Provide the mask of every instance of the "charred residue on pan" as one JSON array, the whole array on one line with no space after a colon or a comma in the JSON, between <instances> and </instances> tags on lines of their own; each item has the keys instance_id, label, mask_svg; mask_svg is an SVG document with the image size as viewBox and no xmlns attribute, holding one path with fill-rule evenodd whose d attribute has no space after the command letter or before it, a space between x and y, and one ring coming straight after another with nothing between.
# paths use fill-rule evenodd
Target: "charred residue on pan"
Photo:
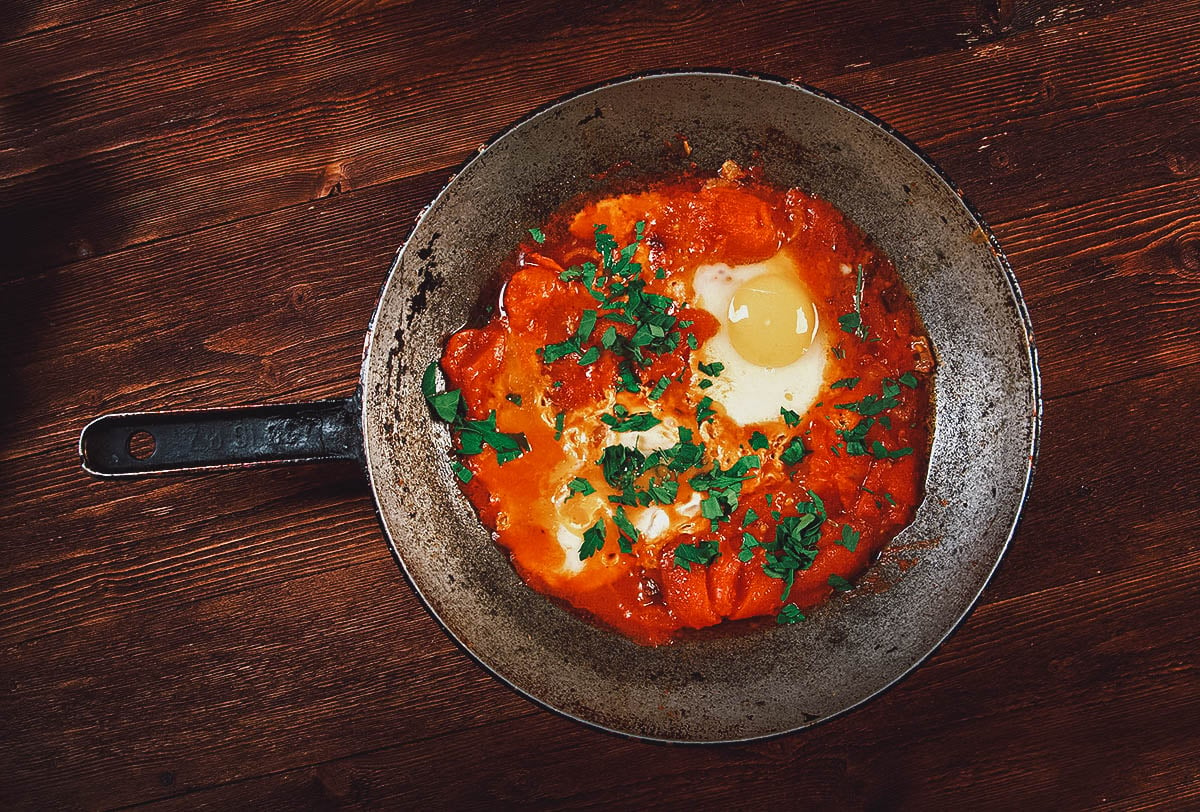
<instances>
[{"instance_id":1,"label":"charred residue on pan","mask_svg":"<svg viewBox=\"0 0 1200 812\"><path fill-rule=\"evenodd\" d=\"M584 126L592 121L605 118L602 110L599 106L595 106L594 111L578 121L576 126Z\"/></svg>"},{"instance_id":2,"label":"charred residue on pan","mask_svg":"<svg viewBox=\"0 0 1200 812\"><path fill-rule=\"evenodd\" d=\"M434 232L426 246L417 251L417 256L422 262L418 273L419 277L417 289L409 299L406 321L406 326L411 327L414 319L417 315L424 313L428 305L428 295L442 286L444 282L444 277L436 271L437 261L433 258L434 246L441 236L441 232Z\"/></svg>"}]
</instances>

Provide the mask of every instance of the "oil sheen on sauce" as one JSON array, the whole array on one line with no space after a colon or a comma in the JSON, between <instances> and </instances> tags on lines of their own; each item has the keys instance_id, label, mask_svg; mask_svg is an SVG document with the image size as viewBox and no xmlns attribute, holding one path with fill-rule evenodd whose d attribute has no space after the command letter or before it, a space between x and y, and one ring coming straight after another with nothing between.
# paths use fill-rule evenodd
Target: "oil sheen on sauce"
<instances>
[{"instance_id":1,"label":"oil sheen on sauce","mask_svg":"<svg viewBox=\"0 0 1200 812\"><path fill-rule=\"evenodd\" d=\"M502 463L492 449L457 456L467 496L528 585L644 645L662 645L687 630L767 615L790 621L855 582L886 543L911 521L921 496L929 448L932 350L911 300L889 260L833 206L798 189L774 189L729 165L721 178L678 177L566 207L523 242L499 271L502 286L477 324L450 336L440 362L448 387L461 390L465 419L482 420L494 412L497 431L523 436L527 451ZM641 304L651 295L662 335L645 333L658 349L630 359L629 346L642 321L622 321L631 308L629 286ZM604 284L589 284L588 263L598 263L596 278L617 265ZM624 268L609 239L628 251ZM585 329L574 352L562 346Z\"/></svg>"}]
</instances>

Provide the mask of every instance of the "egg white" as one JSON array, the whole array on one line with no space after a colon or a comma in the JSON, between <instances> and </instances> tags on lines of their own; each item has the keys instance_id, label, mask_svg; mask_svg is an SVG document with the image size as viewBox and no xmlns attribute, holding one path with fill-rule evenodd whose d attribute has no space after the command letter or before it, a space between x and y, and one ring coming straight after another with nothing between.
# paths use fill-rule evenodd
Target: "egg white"
<instances>
[{"instance_id":1,"label":"egg white","mask_svg":"<svg viewBox=\"0 0 1200 812\"><path fill-rule=\"evenodd\" d=\"M815 306L800 328L814 332L812 344L799 359L785 366L773 368L762 367L743 358L732 345L729 333L730 318L740 314L730 314L730 302L741 285L759 276L779 272L780 262L792 263L783 254L762 262L736 266L720 263L698 266L693 277L693 286L698 299L697 304L718 319L721 328L692 356L696 363L721 363L724 367L705 394L721 405L732 420L742 426L778 420L782 407L802 415L815 402L821 390L827 353L826 339Z\"/></svg>"}]
</instances>

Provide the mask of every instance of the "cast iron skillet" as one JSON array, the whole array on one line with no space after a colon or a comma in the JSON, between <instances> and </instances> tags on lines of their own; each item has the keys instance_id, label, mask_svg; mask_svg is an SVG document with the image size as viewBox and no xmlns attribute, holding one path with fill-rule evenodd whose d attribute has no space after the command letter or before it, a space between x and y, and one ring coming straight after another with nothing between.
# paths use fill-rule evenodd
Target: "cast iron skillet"
<instances>
[{"instance_id":1,"label":"cast iron skillet","mask_svg":"<svg viewBox=\"0 0 1200 812\"><path fill-rule=\"evenodd\" d=\"M633 77L581 92L531 115L480 150L433 201L396 257L368 329L359 386L351 399L298 405L104 416L85 427L79 445L85 469L98 476L125 476L281 462L357 459L362 462L393 554L432 613L459 644L501 679L540 703L588 724L637 737L686 743L746 740L804 728L852 708L894 683L921 662L961 621L985 585L1007 546L1030 484L1040 425L1040 387L1029 322L1015 278L989 230L937 167L883 123L818 91L769 77L681 71ZM936 423L926 493L914 522L893 544L917 559L905 572L881 560L876 575L891 586L873 594L857 592L836 598L801 624L709 637L651 649L584 622L526 587L476 518L448 468L449 435L431 419L420 393L420 377L448 334L463 325L493 271L524 235L564 201L604 183L595 177L614 168L641 177L681 166L680 135L691 145L689 160L714 173L725 159L762 166L768 183L802 187L833 202L884 248L909 287L934 343L939 362L935 383ZM156 438L154 454L140 461L129 452L131 435L142 430Z\"/></svg>"}]
</instances>

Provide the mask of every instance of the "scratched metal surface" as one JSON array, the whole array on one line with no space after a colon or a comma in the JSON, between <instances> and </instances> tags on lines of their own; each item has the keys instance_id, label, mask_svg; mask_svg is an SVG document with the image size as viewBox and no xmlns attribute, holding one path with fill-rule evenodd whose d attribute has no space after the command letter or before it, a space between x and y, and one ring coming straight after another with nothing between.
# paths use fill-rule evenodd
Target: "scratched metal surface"
<instances>
[{"instance_id":1,"label":"scratched metal surface","mask_svg":"<svg viewBox=\"0 0 1200 812\"><path fill-rule=\"evenodd\" d=\"M984 226L942 176L887 128L818 93L778 81L741 76L684 73L634 79L584 93L540 112L490 145L464 168L429 208L400 254L380 302L364 364L364 430L368 465L379 512L395 552L422 598L455 639L502 679L539 702L592 725L639 737L686 742L745 740L803 728L842 713L888 687L923 660L967 613L1003 554L1025 496L1038 438L1039 386L1027 318L1010 270ZM458 490L447 466L448 435L430 423L418 386L422 370L440 354L440 341L463 323L492 271L528 229L564 200L591 187L590 176L626 159L636 174L666 171L663 146L682 133L693 147L690 159L712 172L726 159L762 164L769 182L806 187L840 207L888 252L913 295L938 352L936 429L925 500L914 523L893 543L916 562L904 573L881 562L889 588L878 593L838 597L801 625L649 650L581 621L523 586Z\"/></svg>"}]
</instances>

